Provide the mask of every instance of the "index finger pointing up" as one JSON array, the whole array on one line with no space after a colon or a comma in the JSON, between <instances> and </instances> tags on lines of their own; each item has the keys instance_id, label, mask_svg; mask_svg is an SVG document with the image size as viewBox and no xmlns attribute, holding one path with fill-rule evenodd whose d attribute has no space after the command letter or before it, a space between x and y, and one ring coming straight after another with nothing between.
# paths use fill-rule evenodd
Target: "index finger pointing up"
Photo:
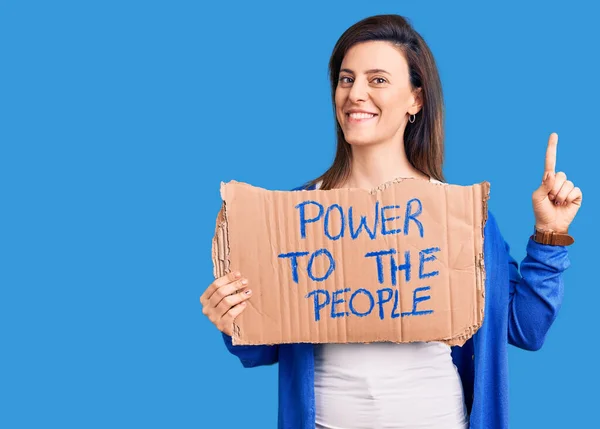
<instances>
[{"instance_id":1,"label":"index finger pointing up","mask_svg":"<svg viewBox=\"0 0 600 429\"><path fill-rule=\"evenodd\" d=\"M546 154L545 163L545 172L548 173L548 172L555 173L557 147L558 137L557 133L552 133L549 138L548 143Z\"/></svg>"}]
</instances>

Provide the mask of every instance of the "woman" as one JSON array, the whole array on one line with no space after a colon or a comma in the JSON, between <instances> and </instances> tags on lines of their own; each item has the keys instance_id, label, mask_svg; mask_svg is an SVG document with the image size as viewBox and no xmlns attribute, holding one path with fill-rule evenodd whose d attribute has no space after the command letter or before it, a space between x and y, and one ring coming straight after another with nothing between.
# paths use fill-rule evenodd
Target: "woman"
<instances>
[{"instance_id":1,"label":"woman","mask_svg":"<svg viewBox=\"0 0 600 429\"><path fill-rule=\"evenodd\" d=\"M241 273L231 273L214 281L200 298L204 312L222 332L227 347L247 367L279 363L279 428L504 428L508 427L507 343L530 351L540 348L561 304L563 292L562 273L569 265L566 247L572 240L566 232L581 204L582 192L560 172L555 173L557 135L553 133L549 138L543 182L532 195L536 232L527 242L527 255L520 265L511 257L493 216L489 214L485 229L486 302L484 322L478 332L462 347L449 347L442 343L306 344L288 344L268 346L231 346L232 320L241 313L251 295L251 287ZM328 189L350 187L371 189L385 182L401 177L443 182L443 103L441 85L434 60L425 42L402 16L382 15L364 19L347 30L334 47L329 66L337 129L337 152L332 167L320 177L297 189Z\"/></svg>"}]
</instances>

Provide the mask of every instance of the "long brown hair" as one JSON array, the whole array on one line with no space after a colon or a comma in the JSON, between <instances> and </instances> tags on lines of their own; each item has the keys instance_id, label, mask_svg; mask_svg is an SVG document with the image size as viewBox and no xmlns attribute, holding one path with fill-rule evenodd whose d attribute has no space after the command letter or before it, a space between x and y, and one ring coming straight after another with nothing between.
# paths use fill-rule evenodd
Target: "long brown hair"
<instances>
[{"instance_id":1,"label":"long brown hair","mask_svg":"<svg viewBox=\"0 0 600 429\"><path fill-rule=\"evenodd\" d=\"M349 49L356 44L368 41L387 41L393 43L404 55L408 63L411 89L421 88L422 108L416 115L414 123L408 122L404 133L404 146L407 158L413 167L437 180L444 181L442 169L444 154L444 110L442 88L436 64L431 51L423 39L412 27L405 17L389 14L368 17L358 22L347 29L337 41L329 61L329 71L334 117L337 139L337 149L333 163L329 169L319 177L309 182L305 186L311 186L321 181L320 189L326 190L335 188L344 182L350 173L352 157L351 145L346 141L335 114L335 93L338 82L342 60Z\"/></svg>"}]
</instances>

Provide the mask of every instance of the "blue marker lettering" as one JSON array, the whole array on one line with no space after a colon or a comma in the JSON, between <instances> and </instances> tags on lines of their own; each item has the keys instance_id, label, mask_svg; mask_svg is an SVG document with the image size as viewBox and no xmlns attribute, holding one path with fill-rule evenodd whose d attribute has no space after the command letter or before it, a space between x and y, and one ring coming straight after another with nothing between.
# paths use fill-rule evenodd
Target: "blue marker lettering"
<instances>
[{"instance_id":1,"label":"blue marker lettering","mask_svg":"<svg viewBox=\"0 0 600 429\"><path fill-rule=\"evenodd\" d=\"M399 295L399 291L398 289L394 289L394 300L393 307L391 315L391 318L396 318L400 317L400 314L398 313Z\"/></svg>"},{"instance_id":2,"label":"blue marker lettering","mask_svg":"<svg viewBox=\"0 0 600 429\"><path fill-rule=\"evenodd\" d=\"M397 264L394 257L391 257L391 273L392 285L395 286L396 284L396 275L397 271L405 270L405 281L408 283L411 277L411 270L410 251L406 250L404 253L404 257L405 261L404 264L396 265Z\"/></svg>"},{"instance_id":3,"label":"blue marker lettering","mask_svg":"<svg viewBox=\"0 0 600 429\"><path fill-rule=\"evenodd\" d=\"M317 281L322 281L326 280L335 269L335 262L330 252L326 248L322 248L313 253L310 258L307 269L308 275L312 280ZM329 260L329 267L327 271L324 276L320 277L316 277L313 275L312 268L315 257L319 256L319 255L323 254L327 256Z\"/></svg>"},{"instance_id":4,"label":"blue marker lettering","mask_svg":"<svg viewBox=\"0 0 600 429\"><path fill-rule=\"evenodd\" d=\"M378 225L379 209L379 202L377 201L375 205L375 218L372 229L369 229L367 223L366 216L360 216L360 220L358 228L355 231L354 226L353 211L353 207L349 208L348 220L352 239L356 239L360 233L363 227L364 227L371 239L375 239Z\"/></svg>"},{"instance_id":5,"label":"blue marker lettering","mask_svg":"<svg viewBox=\"0 0 600 429\"><path fill-rule=\"evenodd\" d=\"M414 198L407 202L405 218L404 229L404 235L408 235L409 229L409 221L412 220L416 223L419 229L420 237L423 237L424 235L423 225L416 217L422 213L422 205L420 199ZM418 207L417 211L413 213L411 208L413 201L417 203Z\"/></svg>"},{"instance_id":6,"label":"blue marker lettering","mask_svg":"<svg viewBox=\"0 0 600 429\"><path fill-rule=\"evenodd\" d=\"M390 217L392 218L386 218L385 213L386 210L391 209L401 208L401 206L397 205L389 205L391 206L386 206L381 209L382 227L382 235L401 233L403 231L400 229L393 229L388 231L386 227L386 222L398 219L400 219L400 216Z\"/></svg>"},{"instance_id":7,"label":"blue marker lettering","mask_svg":"<svg viewBox=\"0 0 600 429\"><path fill-rule=\"evenodd\" d=\"M343 210L341 206L337 204L333 204L329 206L326 212L324 220L324 230L325 234L329 239L334 240L338 240L339 238L343 237L345 228L345 220ZM336 236L332 236L329 231L329 217L332 209L336 208L339 212L340 218L340 231Z\"/></svg>"},{"instance_id":8,"label":"blue marker lettering","mask_svg":"<svg viewBox=\"0 0 600 429\"><path fill-rule=\"evenodd\" d=\"M433 310L427 310L417 311L417 305L419 302L426 301L430 299L430 295L420 296L418 298L417 293L419 292L426 291L430 290L430 286L421 287L417 288L413 291L413 306L411 312L403 312L401 317L416 315L424 315L433 313Z\"/></svg>"},{"instance_id":9,"label":"blue marker lettering","mask_svg":"<svg viewBox=\"0 0 600 429\"><path fill-rule=\"evenodd\" d=\"M382 321L384 319L384 315L383 304L390 301L392 298L393 294L393 290L390 288L384 288L377 290L377 292L378 298L377 303L379 307L379 316ZM387 298L383 299L383 293L387 291Z\"/></svg>"},{"instance_id":10,"label":"blue marker lettering","mask_svg":"<svg viewBox=\"0 0 600 429\"><path fill-rule=\"evenodd\" d=\"M297 257L302 256L308 255L309 252L292 252L288 253L283 253L278 255L279 258L291 258L291 262L292 276L294 282L298 284L298 264Z\"/></svg>"},{"instance_id":11,"label":"blue marker lettering","mask_svg":"<svg viewBox=\"0 0 600 429\"><path fill-rule=\"evenodd\" d=\"M337 297L338 294L342 294L350 291L352 289L348 288L344 288L346 289L336 290L336 291L332 293L331 314L331 317L334 318L346 316L348 315L348 313L343 311L339 312L335 312L335 308L336 304L340 304L345 302L346 301L342 298L338 300Z\"/></svg>"},{"instance_id":12,"label":"blue marker lettering","mask_svg":"<svg viewBox=\"0 0 600 429\"><path fill-rule=\"evenodd\" d=\"M305 201L295 206L295 208L299 209L300 221L300 233L302 239L306 238L306 224L315 222L321 218L323 214L324 209L322 205L318 202L309 200L310 201ZM305 206L308 204L316 205L319 209L319 213L315 218L306 219Z\"/></svg>"},{"instance_id":13,"label":"blue marker lettering","mask_svg":"<svg viewBox=\"0 0 600 429\"><path fill-rule=\"evenodd\" d=\"M349 302L349 307L352 313L360 317L363 317L370 314L373 309L374 305L374 299L371 293L367 289L361 288L355 291L351 296ZM358 312L354 307L354 300L358 293L367 295L369 299L370 303L369 309L362 313Z\"/></svg>"},{"instance_id":14,"label":"blue marker lettering","mask_svg":"<svg viewBox=\"0 0 600 429\"><path fill-rule=\"evenodd\" d=\"M370 257L375 256L376 258L377 266L378 280L381 285L384 281L383 268L383 264L381 256L388 255L392 255L396 254L396 249L391 249L389 250L385 250L366 253L364 257ZM393 259L393 257L390 258Z\"/></svg>"},{"instance_id":15,"label":"blue marker lettering","mask_svg":"<svg viewBox=\"0 0 600 429\"><path fill-rule=\"evenodd\" d=\"M427 273L423 273L424 263L426 262L436 260L435 254L424 258L424 254L429 254L440 251L440 247L432 247L430 248L424 249L420 251L419 256L420 263L419 266L419 278L422 279L429 277L436 276L439 274L439 271L434 271Z\"/></svg>"},{"instance_id":16,"label":"blue marker lettering","mask_svg":"<svg viewBox=\"0 0 600 429\"><path fill-rule=\"evenodd\" d=\"M320 310L329 304L330 300L330 293L326 290L318 289L313 291L312 291L306 295L306 298L313 296L314 300L314 305L315 321L320 321ZM325 295L325 302L319 302L318 294Z\"/></svg>"}]
</instances>

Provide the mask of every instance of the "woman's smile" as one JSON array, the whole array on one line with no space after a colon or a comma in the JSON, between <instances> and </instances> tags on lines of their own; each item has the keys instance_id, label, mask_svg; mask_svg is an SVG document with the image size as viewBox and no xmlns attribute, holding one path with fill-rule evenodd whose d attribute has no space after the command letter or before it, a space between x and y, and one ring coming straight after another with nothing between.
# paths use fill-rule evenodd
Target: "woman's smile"
<instances>
[{"instance_id":1,"label":"woman's smile","mask_svg":"<svg viewBox=\"0 0 600 429\"><path fill-rule=\"evenodd\" d=\"M362 113L346 113L346 117L348 121L349 124L361 124L366 123L375 118L379 115L375 114L369 113L364 113L360 112Z\"/></svg>"}]
</instances>

